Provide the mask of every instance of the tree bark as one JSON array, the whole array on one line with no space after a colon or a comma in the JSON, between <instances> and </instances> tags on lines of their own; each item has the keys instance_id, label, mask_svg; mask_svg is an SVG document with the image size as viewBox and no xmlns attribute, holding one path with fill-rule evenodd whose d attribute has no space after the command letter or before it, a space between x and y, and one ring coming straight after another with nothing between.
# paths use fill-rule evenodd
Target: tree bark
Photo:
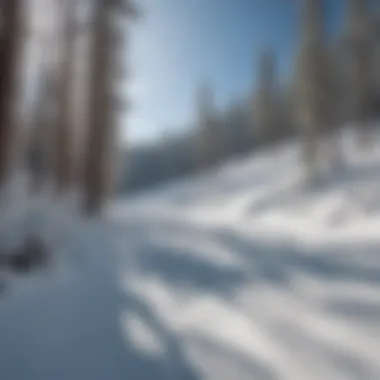
<instances>
[{"instance_id":1,"label":"tree bark","mask_svg":"<svg viewBox=\"0 0 380 380\"><path fill-rule=\"evenodd\" d=\"M19 60L19 52L22 34L22 0L3 0L1 3L2 20L3 24L0 33L0 188L3 187L8 174L10 154L10 149L12 149L12 135L14 132L14 126L15 122L14 117L16 96L17 92Z\"/></svg>"},{"instance_id":2,"label":"tree bark","mask_svg":"<svg viewBox=\"0 0 380 380\"><path fill-rule=\"evenodd\" d=\"M105 0L98 0L95 6L93 24L93 42L92 49L90 90L89 121L84 172L84 211L88 214L96 214L100 213L106 198L107 188L107 171L109 170L107 161L108 147L110 143L111 129L113 126L110 119L110 96L109 92L111 89L110 77L111 61L110 42L111 38L110 27L110 11L109 6Z\"/></svg>"},{"instance_id":3,"label":"tree bark","mask_svg":"<svg viewBox=\"0 0 380 380\"><path fill-rule=\"evenodd\" d=\"M76 0L66 0L64 12L65 16L62 37L63 52L60 66L58 90L58 113L57 118L55 150L56 154L55 163L55 176L56 188L59 193L65 192L70 188L73 178L73 136L72 91L72 82L74 71L75 40L76 34L76 25L75 21L76 13Z\"/></svg>"}]
</instances>

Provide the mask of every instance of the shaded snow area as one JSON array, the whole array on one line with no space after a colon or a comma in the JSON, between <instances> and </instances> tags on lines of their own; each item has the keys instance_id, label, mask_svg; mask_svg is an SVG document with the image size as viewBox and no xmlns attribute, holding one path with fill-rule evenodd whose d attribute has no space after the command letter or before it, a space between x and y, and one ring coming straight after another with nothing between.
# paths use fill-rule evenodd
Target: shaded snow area
<instances>
[{"instance_id":1,"label":"shaded snow area","mask_svg":"<svg viewBox=\"0 0 380 380\"><path fill-rule=\"evenodd\" d=\"M228 165L214 172L131 199L116 202L105 220L87 221L78 218L66 207L58 207L38 202L29 210L32 222L20 228L25 209L5 223L1 231L7 244L23 229L38 229L53 249L51 266L25 278L9 277L6 290L0 300L0 378L7 380L94 380L98 379L243 380L380 379L380 151L374 151L366 156L354 150L348 137L345 143L345 163L313 185L304 184L300 175L297 147L291 143Z\"/></svg>"}]
</instances>

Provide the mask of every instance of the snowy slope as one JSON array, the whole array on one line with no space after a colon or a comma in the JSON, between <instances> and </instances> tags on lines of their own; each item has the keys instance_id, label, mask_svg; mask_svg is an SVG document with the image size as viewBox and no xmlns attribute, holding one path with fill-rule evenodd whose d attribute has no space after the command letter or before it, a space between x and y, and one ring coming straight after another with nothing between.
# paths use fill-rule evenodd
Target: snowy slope
<instances>
[{"instance_id":1,"label":"snowy slope","mask_svg":"<svg viewBox=\"0 0 380 380\"><path fill-rule=\"evenodd\" d=\"M344 141L347 164L329 175L317 186L309 187L302 183L296 143L291 143L253 156L243 161L232 162L218 170L158 191L115 203L107 220L92 222L80 220L70 213L45 212L46 235L50 240L53 233L57 253L51 270L27 279L11 279L8 291L0 300L0 369L2 378L16 380L43 379L220 379L380 379L380 169L380 150L365 156L353 148L348 134Z\"/></svg>"}]
</instances>

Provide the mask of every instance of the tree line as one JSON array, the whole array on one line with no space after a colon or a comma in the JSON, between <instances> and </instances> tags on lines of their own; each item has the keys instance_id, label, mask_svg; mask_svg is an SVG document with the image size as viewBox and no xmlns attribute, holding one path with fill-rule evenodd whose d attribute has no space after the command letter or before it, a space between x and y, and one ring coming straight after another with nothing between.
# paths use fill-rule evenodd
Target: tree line
<instances>
[{"instance_id":1,"label":"tree line","mask_svg":"<svg viewBox=\"0 0 380 380\"><path fill-rule=\"evenodd\" d=\"M343 157L339 134L340 129L349 123L354 123L357 145L362 149L370 149L374 139L376 121L380 115L380 10L374 3L364 0L347 0L344 4L343 28L335 38L326 34L327 0L304 0L298 3L301 7L300 30L298 45L294 58L292 75L284 82L278 78L278 64L275 52L266 46L258 58L257 85L252 92L235 101L224 109L217 109L214 102L215 94L210 83L201 83L195 98L196 115L189 132L163 140L150 148L145 147L132 153L132 161L127 165L121 190L138 189L173 178L217 167L228 158L253 152L272 145L289 137L298 137L301 153L300 157L306 178L314 178L334 169L342 163ZM168 152L176 152L176 158Z\"/></svg>"},{"instance_id":2,"label":"tree line","mask_svg":"<svg viewBox=\"0 0 380 380\"><path fill-rule=\"evenodd\" d=\"M81 208L86 215L100 214L113 191L112 186L115 174L118 112L124 106L118 96L118 82L124 77L120 51L127 52L128 27L139 15L139 10L131 0L0 0L0 188L3 192L14 175L22 170L28 175L31 193L38 193L47 189L58 199L75 191L80 194Z\"/></svg>"},{"instance_id":3,"label":"tree line","mask_svg":"<svg viewBox=\"0 0 380 380\"><path fill-rule=\"evenodd\" d=\"M348 0L345 4L344 26L338 37L331 39L325 32L326 0L305 0L301 2L300 34L292 78L284 83L279 80L276 53L267 46L258 58L257 86L250 94L246 94L223 109L216 108L213 87L207 81L201 84L195 98L196 115L189 132L181 135L165 137L151 147L131 148L120 154L117 142L118 113L129 108L118 96L118 82L124 77L121 56L128 53L128 28L141 13L132 0L0 0L0 190L4 190L12 175L20 169L25 169L33 194L49 188L57 198L67 196L72 191L79 193L83 212L89 215L99 214L115 192L141 188L180 176L218 167L228 158L253 152L291 136L297 136L301 143L301 157L306 175L311 177L335 167L343 159L336 132L348 122L355 122L358 144L365 150L373 143L374 123L380 108L380 20L368 0ZM35 67L33 74L28 73L27 65Z\"/></svg>"},{"instance_id":4,"label":"tree line","mask_svg":"<svg viewBox=\"0 0 380 380\"><path fill-rule=\"evenodd\" d=\"M366 0L348 0L345 4L344 28L336 38L327 35L325 28L327 15L326 1L316 0L304 0L301 4L300 37L294 62L292 78L287 84L281 85L277 76L275 52L266 48L259 57L258 84L246 103L247 128L251 128L251 135L256 147L270 145L289 136L298 136L301 143L302 159L307 175L313 176L335 166L341 160L339 142L336 131L349 122L355 123L358 145L367 150L373 141L374 126L380 110L380 19L375 7ZM219 137L213 139L215 127L209 124L210 115L200 120L200 140L208 139L208 143L202 142L203 146L214 144L218 145ZM204 153L210 157L203 162L207 165L216 148ZM233 120L230 128L234 128Z\"/></svg>"}]
</instances>

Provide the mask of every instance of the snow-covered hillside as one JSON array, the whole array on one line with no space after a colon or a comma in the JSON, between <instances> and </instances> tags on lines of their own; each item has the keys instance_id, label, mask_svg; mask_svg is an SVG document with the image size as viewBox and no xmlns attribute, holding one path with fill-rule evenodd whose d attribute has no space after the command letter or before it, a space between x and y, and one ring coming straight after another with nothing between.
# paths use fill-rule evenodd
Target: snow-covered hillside
<instances>
[{"instance_id":1,"label":"snow-covered hillside","mask_svg":"<svg viewBox=\"0 0 380 380\"><path fill-rule=\"evenodd\" d=\"M301 180L297 146L290 143L239 162L233 162L215 172L148 194L115 202L106 221L83 221L66 212L39 207L45 238L56 248L51 268L29 278L8 280L9 286L0 301L0 378L16 380L153 379L219 380L271 379L379 379L380 373L380 143L377 151L365 156L354 150L348 135L344 141L346 164L314 186L306 186Z\"/></svg>"}]
</instances>

